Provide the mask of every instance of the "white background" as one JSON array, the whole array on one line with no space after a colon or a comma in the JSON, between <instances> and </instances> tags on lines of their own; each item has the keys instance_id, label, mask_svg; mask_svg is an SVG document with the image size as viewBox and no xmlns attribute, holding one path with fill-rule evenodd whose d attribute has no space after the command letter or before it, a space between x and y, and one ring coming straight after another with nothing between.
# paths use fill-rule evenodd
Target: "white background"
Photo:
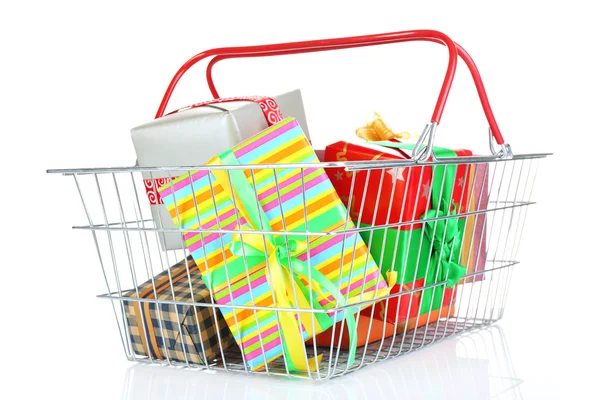
<instances>
[{"instance_id":1,"label":"white background","mask_svg":"<svg viewBox=\"0 0 600 400\"><path fill-rule=\"evenodd\" d=\"M69 228L85 221L71 179L44 174L46 168L128 166L136 161L128 129L152 119L169 80L182 63L197 52L215 47L272 43L424 28L443 31L466 48L477 62L502 131L516 153L555 152L541 167L534 198L540 203L531 208L520 257L523 262L515 272L505 319L499 322L509 353L497 349L498 341L487 343L499 353L489 363L511 361L522 384L498 398L592 398L598 370L598 212L598 121L600 78L598 13L585 1L421 2L293 2L229 1L165 3L108 1L96 3L57 0L5 2L0 6L0 161L3 175L0 199L2 214L1 365L3 398L240 398L365 398L487 398L476 389L488 380L470 381L455 363L457 350L467 339L452 339L430 349L377 366L324 385L247 377L134 367L124 359L108 303L94 298L101 290L101 277L89 234ZM448 56L444 47L428 43L411 43L320 54L222 62L215 69L215 79L221 95L273 94L298 87L302 89L313 142L319 147L338 139L349 138L371 110L379 111L394 129L419 133L431 114ZM487 126L466 67L460 65L438 134L439 144L486 151ZM203 63L182 80L169 109L208 99Z\"/></svg>"}]
</instances>

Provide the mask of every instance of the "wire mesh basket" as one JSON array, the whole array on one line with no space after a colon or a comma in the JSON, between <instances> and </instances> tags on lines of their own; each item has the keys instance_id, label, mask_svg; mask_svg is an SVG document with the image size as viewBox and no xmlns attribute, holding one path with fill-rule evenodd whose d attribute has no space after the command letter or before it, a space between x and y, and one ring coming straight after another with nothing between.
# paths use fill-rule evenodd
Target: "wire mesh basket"
<instances>
[{"instance_id":1,"label":"wire mesh basket","mask_svg":"<svg viewBox=\"0 0 600 400\"><path fill-rule=\"evenodd\" d=\"M340 376L370 364L403 355L453 335L493 323L502 317L525 222L540 159L547 154L513 155L498 130L477 71L468 54L444 35L434 31L412 31L341 39L213 50L197 55L181 69L167 91L156 117L161 117L176 82L186 69L206 56L215 56L208 69L211 92L218 97L209 72L216 61L223 58L286 54L414 40L443 42L450 50L449 70L434 115L413 149L412 158L399 160L217 165L190 167L147 167L50 170L73 177L88 221L75 229L91 231L107 291L98 297L111 301L127 359L134 361L208 369L303 377L320 380ZM474 77L490 127L491 156L440 157L432 143L456 64L457 54L466 62ZM311 179L317 175L335 179L343 174L350 183L350 194L315 206ZM148 200L170 197L175 228L152 216ZM335 204L340 222L333 228L311 222L313 213ZM158 185L146 185L147 180L173 186L179 182L191 183L188 199L177 198L179 191L159 192ZM265 216L261 178L267 174L273 182L268 196L273 205L270 216ZM295 191L294 224L290 223L286 202L292 185ZM179 250L164 245L165 235L174 235L182 241ZM335 255L319 251L325 242L337 243ZM392 200L402 180L401 207ZM240 200L240 179L250 197ZM418 204L427 204L428 213L417 212ZM224 216L224 198L230 201L228 215ZM388 276L379 273L378 267L387 266ZM478 184L465 184L467 177L476 179ZM381 183L392 176L390 189ZM252 223L251 209L256 210L257 220ZM366 204L367 193L377 201ZM492 144L494 138L501 147L497 152ZM391 289L397 281L400 290ZM180 208L184 199L188 208Z\"/></svg>"}]
</instances>

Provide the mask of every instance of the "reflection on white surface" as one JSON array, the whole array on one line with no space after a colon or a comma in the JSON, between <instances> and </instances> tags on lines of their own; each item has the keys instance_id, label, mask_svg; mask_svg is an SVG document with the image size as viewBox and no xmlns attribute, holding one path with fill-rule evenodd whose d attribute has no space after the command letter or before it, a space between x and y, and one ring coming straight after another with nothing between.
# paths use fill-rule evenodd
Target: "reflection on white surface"
<instances>
[{"instance_id":1,"label":"reflection on white surface","mask_svg":"<svg viewBox=\"0 0 600 400\"><path fill-rule=\"evenodd\" d=\"M127 400L150 399L154 400L173 399L232 399L243 400L266 399L301 399L305 400L382 398L435 399L522 399L519 386L522 381L516 378L502 329L496 326L491 327L458 337L448 339L430 347L399 358L366 367L360 371L326 382L322 382L218 371L194 371L142 364L136 364L128 369L123 396Z\"/></svg>"}]
</instances>

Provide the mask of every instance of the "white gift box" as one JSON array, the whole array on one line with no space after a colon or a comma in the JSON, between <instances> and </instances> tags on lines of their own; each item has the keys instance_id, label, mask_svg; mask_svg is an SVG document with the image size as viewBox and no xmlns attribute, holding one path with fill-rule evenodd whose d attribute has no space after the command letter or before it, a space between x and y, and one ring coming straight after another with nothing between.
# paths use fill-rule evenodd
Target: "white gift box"
<instances>
[{"instance_id":1,"label":"white gift box","mask_svg":"<svg viewBox=\"0 0 600 400\"><path fill-rule=\"evenodd\" d=\"M131 135L137 156L137 165L141 167L198 166L205 164L212 157L217 155L269 127L266 117L258 103L250 101L234 101L213 104L189 109L168 115L132 129ZM156 188L167 182L170 173L143 173L144 183L153 218L157 227L168 229L176 228L166 208L157 196ZM273 97L284 117L295 117L305 133L309 136L307 124L300 90L296 90ZM165 233L160 236L161 246L166 250L180 249L185 247L180 233Z\"/></svg>"}]
</instances>

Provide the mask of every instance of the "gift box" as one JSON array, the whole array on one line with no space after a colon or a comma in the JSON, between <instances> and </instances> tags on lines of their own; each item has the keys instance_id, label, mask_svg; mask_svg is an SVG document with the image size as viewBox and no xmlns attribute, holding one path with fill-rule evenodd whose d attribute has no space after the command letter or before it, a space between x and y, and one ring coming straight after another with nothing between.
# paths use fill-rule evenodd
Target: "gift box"
<instances>
[{"instance_id":1,"label":"gift box","mask_svg":"<svg viewBox=\"0 0 600 400\"><path fill-rule=\"evenodd\" d=\"M141 167L190 166L205 164L211 157L228 149L268 127L286 117L295 117L308 136L308 130L300 90L295 90L272 98L260 97L244 97L221 99L192 105L132 129L131 136L137 156L137 165ZM162 200L156 189L166 183L169 178L169 173L152 172L143 174L144 184L154 221L157 227L168 229L176 228L162 204ZM159 233L162 249L179 249L184 247L179 233Z\"/></svg>"},{"instance_id":2,"label":"gift box","mask_svg":"<svg viewBox=\"0 0 600 400\"><path fill-rule=\"evenodd\" d=\"M406 326L419 326L419 316L446 307L446 311L434 313L439 317L450 312L449 308L456 294L454 288L438 286L434 289L414 290L443 281L448 273L451 287L468 270L459 264L468 260L470 270L476 269L475 258L467 256L473 251L472 241L479 242L480 238L464 235L469 220L472 234L476 220L459 217L423 223L406 224L396 227L361 231L361 235L370 248L370 252L384 274L394 270L398 275L397 284L391 289L391 293L412 292L389 299L376 305L375 315L402 328ZM339 169L328 169L328 173L338 194L349 207L354 222L361 227L371 227L402 222L416 221L422 218L449 217L458 212L463 213L469 210L469 192L474 178L472 165L459 164L433 167L429 166L349 172ZM323 161L399 160L410 158L406 152L413 146L387 141L384 146L358 145L341 141L326 147ZM434 148L437 158L472 155L470 151ZM364 310L364 314L370 314L370 310ZM440 247L442 238L446 242ZM428 320L432 322L433 313ZM480 228L479 235L484 233Z\"/></svg>"},{"instance_id":3,"label":"gift box","mask_svg":"<svg viewBox=\"0 0 600 400\"><path fill-rule=\"evenodd\" d=\"M332 234L324 236L243 233L244 229L277 232L339 232L354 227L324 170L320 168L266 168L251 171L238 169L202 171L194 172L191 177L183 176L160 188L159 192L173 220L184 229L203 230L184 234L185 241L217 303L225 305L266 307L259 310L222 307L222 312L242 351L249 367L255 370L284 355L291 370L313 369L318 360L306 360L303 342L343 319L352 335L351 348L356 348L356 325L352 314L359 310L351 307L325 312L334 307L377 298L388 295L387 285L361 237L355 233ZM297 121L291 117L208 161L212 165L319 162ZM273 307L307 309L307 312L273 311ZM209 232L216 229L241 231L241 234ZM351 349L347 363L352 364L355 355ZM322 312L308 312L311 308Z\"/></svg>"},{"instance_id":4,"label":"gift box","mask_svg":"<svg viewBox=\"0 0 600 400\"><path fill-rule=\"evenodd\" d=\"M219 310L213 307L193 306L123 300L130 338L134 353L141 356L148 356L154 359L187 362L205 365L223 357L220 349L239 352L232 335ZM124 297L175 301L184 302L211 303L210 294L193 259L189 257L162 272L133 290L123 294Z\"/></svg>"}]
</instances>

